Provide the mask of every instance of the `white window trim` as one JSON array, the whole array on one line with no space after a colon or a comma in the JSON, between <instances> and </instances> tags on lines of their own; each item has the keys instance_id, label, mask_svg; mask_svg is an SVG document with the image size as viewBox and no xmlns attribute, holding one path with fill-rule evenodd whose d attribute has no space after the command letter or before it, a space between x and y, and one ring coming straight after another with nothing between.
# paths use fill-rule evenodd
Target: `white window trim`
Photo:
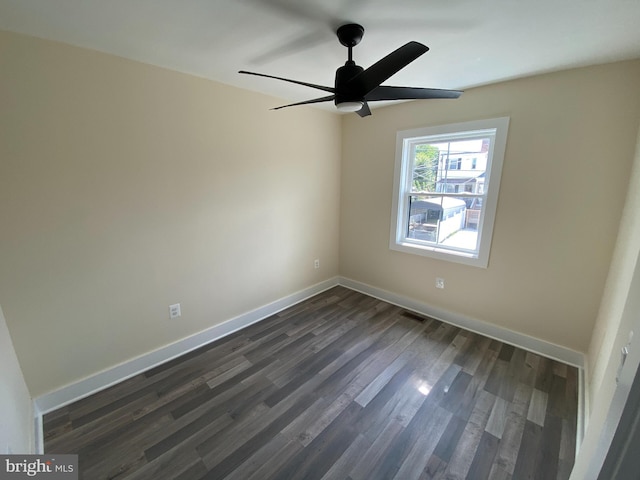
<instances>
[{"instance_id":1,"label":"white window trim","mask_svg":"<svg viewBox=\"0 0 640 480\"><path fill-rule=\"evenodd\" d=\"M509 123L509 117L496 118L399 131L396 140L396 157L394 179L394 191L392 204L390 238L390 249L483 268L487 268L489 259L495 218ZM477 256L468 252L460 252L452 248L415 243L407 240L404 235L408 212L404 196L407 187L401 188L401 182L407 182L408 174L410 149L404 146L416 142L417 138L441 135L446 136L459 133L467 133L471 136L488 129L495 129L495 138L491 143L486 174L488 181L486 199L481 216L478 233L479 245Z\"/></svg>"}]
</instances>

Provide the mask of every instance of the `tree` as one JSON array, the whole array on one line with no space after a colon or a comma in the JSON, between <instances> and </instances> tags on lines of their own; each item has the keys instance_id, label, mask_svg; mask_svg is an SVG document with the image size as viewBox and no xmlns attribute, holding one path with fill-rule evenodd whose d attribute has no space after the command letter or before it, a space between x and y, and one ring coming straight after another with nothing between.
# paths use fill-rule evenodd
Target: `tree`
<instances>
[{"instance_id":1,"label":"tree","mask_svg":"<svg viewBox=\"0 0 640 480\"><path fill-rule=\"evenodd\" d=\"M439 153L439 149L433 145L427 144L422 144L415 146L413 176L413 191L420 192L436 192L436 184Z\"/></svg>"}]
</instances>

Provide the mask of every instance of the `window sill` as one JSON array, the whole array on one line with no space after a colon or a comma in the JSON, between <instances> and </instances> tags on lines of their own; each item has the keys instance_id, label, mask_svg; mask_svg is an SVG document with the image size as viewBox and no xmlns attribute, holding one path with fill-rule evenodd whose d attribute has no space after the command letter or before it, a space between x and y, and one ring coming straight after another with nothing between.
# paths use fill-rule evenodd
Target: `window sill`
<instances>
[{"instance_id":1,"label":"window sill","mask_svg":"<svg viewBox=\"0 0 640 480\"><path fill-rule=\"evenodd\" d=\"M482 254L476 255L466 252L455 251L450 249L406 242L400 242L392 241L390 244L390 249L400 252L423 256L440 260L468 265L486 269L488 265L488 255L483 256Z\"/></svg>"}]
</instances>

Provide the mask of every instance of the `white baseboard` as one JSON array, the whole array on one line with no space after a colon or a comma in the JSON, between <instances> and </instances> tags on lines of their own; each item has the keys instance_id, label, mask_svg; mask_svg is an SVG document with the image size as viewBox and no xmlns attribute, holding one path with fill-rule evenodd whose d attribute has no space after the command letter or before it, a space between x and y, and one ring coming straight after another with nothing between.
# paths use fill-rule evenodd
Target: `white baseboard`
<instances>
[{"instance_id":1,"label":"white baseboard","mask_svg":"<svg viewBox=\"0 0 640 480\"><path fill-rule=\"evenodd\" d=\"M514 331L470 317L435 307L419 301L412 299L357 281L343 277L339 277L339 284L343 286L360 292L415 312L483 335L503 342L582 369L585 363L583 353Z\"/></svg>"},{"instance_id":2,"label":"white baseboard","mask_svg":"<svg viewBox=\"0 0 640 480\"><path fill-rule=\"evenodd\" d=\"M34 454L44 454L44 439L43 422L43 418L42 413L38 411L37 406L34 400L33 404L34 412L34 421L33 428L34 432L33 451Z\"/></svg>"},{"instance_id":3,"label":"white baseboard","mask_svg":"<svg viewBox=\"0 0 640 480\"><path fill-rule=\"evenodd\" d=\"M587 421L589 417L588 388L588 377L587 372L588 364L583 368L579 369L578 388L578 405L577 414L576 437L575 459L577 459L587 426Z\"/></svg>"},{"instance_id":4,"label":"white baseboard","mask_svg":"<svg viewBox=\"0 0 640 480\"><path fill-rule=\"evenodd\" d=\"M34 399L34 409L38 417L95 393L141 373L145 371L219 339L281 311L321 292L338 285L338 277L334 277L223 322L201 332L122 363L38 397ZM42 447L36 444L36 448Z\"/></svg>"}]
</instances>

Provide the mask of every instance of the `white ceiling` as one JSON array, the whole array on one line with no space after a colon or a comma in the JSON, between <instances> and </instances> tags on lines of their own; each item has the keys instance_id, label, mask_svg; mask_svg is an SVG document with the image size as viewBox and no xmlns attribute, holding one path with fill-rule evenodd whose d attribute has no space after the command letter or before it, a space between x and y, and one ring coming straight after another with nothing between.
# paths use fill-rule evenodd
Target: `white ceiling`
<instances>
[{"instance_id":1,"label":"white ceiling","mask_svg":"<svg viewBox=\"0 0 640 480\"><path fill-rule=\"evenodd\" d=\"M429 51L384 84L459 89L555 70L640 57L640 0L252 0L0 0L0 29L28 34L97 50L280 97L285 103L327 95L315 90L269 79L239 75L236 71L243 69L332 86L336 68L345 63L347 51L337 40L334 31L341 23L355 22L362 24L366 31L362 43L354 49L354 61L365 68L408 41L416 40L430 47Z\"/></svg>"}]
</instances>

